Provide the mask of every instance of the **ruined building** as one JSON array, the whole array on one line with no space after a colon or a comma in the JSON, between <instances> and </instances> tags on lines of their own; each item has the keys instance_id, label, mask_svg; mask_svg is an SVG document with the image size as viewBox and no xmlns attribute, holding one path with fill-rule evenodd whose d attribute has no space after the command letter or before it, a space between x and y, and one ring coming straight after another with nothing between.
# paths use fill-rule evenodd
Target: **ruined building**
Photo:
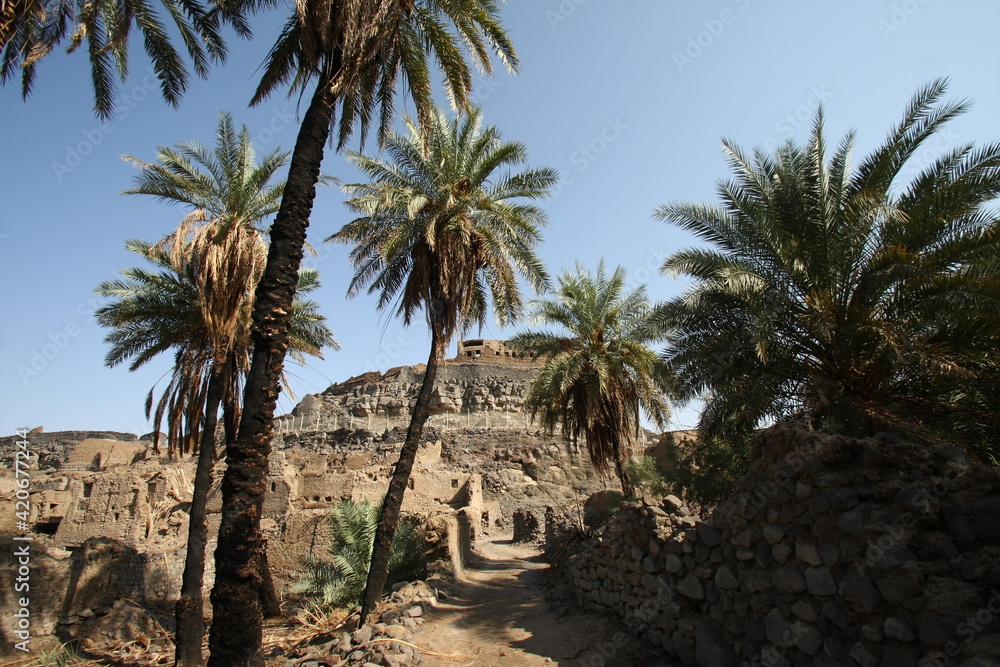
<instances>
[{"instance_id":1,"label":"ruined building","mask_svg":"<svg viewBox=\"0 0 1000 667\"><path fill-rule=\"evenodd\" d=\"M31 435L32 467L30 526L36 541L37 585L38 621L34 630L72 637L149 631L149 611L160 609L159 623L170 624L172 602L179 594L195 460L172 461L153 451L151 438L119 433L69 432ZM447 360L439 370L430 418L402 510L431 521L450 542L451 558L459 562L481 531L509 533L517 510L543 515L546 506L578 501L614 483L598 477L583 453L568 446L559 435L541 434L524 413L524 394L540 363L513 355L502 341L463 341L455 358ZM262 528L268 539L269 560L278 589L284 589L300 575L304 557L325 555L328 510L341 499L382 501L423 376L422 365L364 374L307 397L277 423L270 461ZM222 463L218 464L209 501L210 555L220 519ZM12 501L16 488L13 476L0 477L0 500ZM11 512L0 514L0 532L20 533ZM0 458L13 459L13 438L0 439ZM0 607L11 604L11 590L0 591ZM207 559L206 588L212 586L213 563ZM8 554L0 558L0 568L15 567ZM142 608L120 604L118 597L136 601Z\"/></svg>"}]
</instances>

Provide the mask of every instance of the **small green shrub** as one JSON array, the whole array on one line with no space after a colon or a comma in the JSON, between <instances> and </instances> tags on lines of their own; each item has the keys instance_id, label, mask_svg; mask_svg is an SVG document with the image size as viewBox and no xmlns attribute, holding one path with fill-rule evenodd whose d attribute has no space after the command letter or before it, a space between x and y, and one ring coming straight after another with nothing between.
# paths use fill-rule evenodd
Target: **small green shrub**
<instances>
[{"instance_id":1,"label":"small green shrub","mask_svg":"<svg viewBox=\"0 0 1000 667\"><path fill-rule=\"evenodd\" d=\"M350 607L360 603L365 586L372 554L379 512L379 508L367 502L340 501L333 509L329 517L330 531L329 560L310 558L302 562L307 571L291 590L310 598L316 606L338 607ZM402 520L396 529L390 551L388 586L398 582L418 579L423 575L425 566L423 537L416 527Z\"/></svg>"},{"instance_id":2,"label":"small green shrub","mask_svg":"<svg viewBox=\"0 0 1000 667\"><path fill-rule=\"evenodd\" d=\"M674 493L666 473L652 456L642 456L642 458L630 460L628 466L631 480L637 496L648 495L658 498Z\"/></svg>"},{"instance_id":3,"label":"small green shrub","mask_svg":"<svg viewBox=\"0 0 1000 667\"><path fill-rule=\"evenodd\" d=\"M668 450L669 468L663 469L664 478L672 493L686 500L694 501L702 505L713 505L720 501L731 489L736 480L746 471L750 456L750 442L749 437L727 439L717 438L682 448L674 447Z\"/></svg>"}]
</instances>

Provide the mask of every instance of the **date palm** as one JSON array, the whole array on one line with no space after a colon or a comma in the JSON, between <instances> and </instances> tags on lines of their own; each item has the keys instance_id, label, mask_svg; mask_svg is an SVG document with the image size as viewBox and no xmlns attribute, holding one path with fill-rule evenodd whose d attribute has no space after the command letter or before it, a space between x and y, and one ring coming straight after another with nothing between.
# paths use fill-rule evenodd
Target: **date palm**
<instances>
[{"instance_id":1,"label":"date palm","mask_svg":"<svg viewBox=\"0 0 1000 667\"><path fill-rule=\"evenodd\" d=\"M116 78L124 83L129 73L129 43L133 26L141 33L146 53L150 59L164 100L176 107L187 86L189 73L183 57L171 41L170 31L179 35L196 74L207 77L211 61L225 61L227 50L219 30L225 17L243 34L249 34L245 22L238 14L207 7L199 0L159 0L169 20L169 27L150 3L140 0L118 0L110 2L86 2L82 0L4 0L0 16L0 84L20 76L22 96L27 99L32 89L38 63L68 39L70 53L85 45L89 59L97 116L106 120L112 116L115 106Z\"/></svg>"},{"instance_id":2,"label":"date palm","mask_svg":"<svg viewBox=\"0 0 1000 667\"><path fill-rule=\"evenodd\" d=\"M253 566L265 546L259 527L265 469L283 360L287 345L288 318L325 147L336 120L339 124L338 144L341 148L357 129L362 139L374 124L380 137L387 140L394 117L397 84L405 87L414 104L418 120L425 124L433 115L433 62L443 75L445 91L456 109L466 109L473 84L472 66L492 74L491 51L512 71L518 60L500 21L497 1L444 2L440 0L347 0L333 3L317 0L297 2L268 58L253 103L259 103L285 85L308 100L292 156L282 204L271 229L268 262L255 299L253 364L247 383L243 417L238 438L227 450L227 469L222 488L224 507L216 560L216 581L212 596L216 613L210 640L213 665L261 665L261 614L255 599L255 572Z\"/></svg>"},{"instance_id":3,"label":"date palm","mask_svg":"<svg viewBox=\"0 0 1000 667\"><path fill-rule=\"evenodd\" d=\"M348 292L351 297L365 290L378 296L378 308L392 307L407 326L422 312L431 334L431 349L402 450L382 506L362 610L362 623L378 602L386 580L390 544L429 408L438 365L455 334L484 324L491 305L500 327L518 319L523 307L517 276L521 275L535 291L547 288L547 276L534 251L546 218L542 210L528 201L544 197L556 180L555 171L543 168L510 173L510 169L528 162L524 144L503 141L496 127L482 128L480 110L472 109L467 118L450 120L438 109L423 127L406 118L407 135L390 135L386 140L386 159L349 152L348 157L371 181L345 186L349 208L361 215L327 240L355 245L349 256L355 272Z\"/></svg>"},{"instance_id":4,"label":"date palm","mask_svg":"<svg viewBox=\"0 0 1000 667\"><path fill-rule=\"evenodd\" d=\"M668 340L667 359L679 375L688 398L703 396L707 402L699 424L706 436L748 432L772 420L802 417L816 427L858 436L893 430L921 440L974 437L998 442L997 415L1000 276L997 262L1000 234L996 210L989 207L1000 191L1000 144L954 146L909 180L905 170L917 150L947 122L967 109L967 103L941 103L947 82L939 79L918 92L885 142L853 169L849 163L855 133L848 133L828 160L821 112L805 147L790 142L771 155L757 151L752 160L730 141L724 143L735 178L718 186L722 205L672 204L657 209L656 217L688 230L713 247L683 250L664 261L664 271L691 277L695 281L685 294L658 308L656 321Z\"/></svg>"},{"instance_id":5,"label":"date palm","mask_svg":"<svg viewBox=\"0 0 1000 667\"><path fill-rule=\"evenodd\" d=\"M125 280L102 284L98 291L117 300L97 313L100 323L113 329L107 340L113 345L106 362L112 366L131 357L133 371L164 351L175 349L175 364L171 379L155 409L155 432L165 412L168 416L168 441L183 452L193 447L195 435L200 429L201 439L181 597L177 607L177 664L200 665L204 633L202 583L206 537L205 509L215 448L215 424L221 403L228 443L239 417L240 390L250 365L250 322L254 289L263 270L267 249L260 223L275 212L284 186L270 183L288 156L277 149L258 161L246 126L237 132L231 116L222 114L213 151L193 141L158 150L157 164L126 158L141 170L128 194L146 195L192 208L175 232L155 246L132 241L127 247L148 257L161 270L156 274L134 268L125 273ZM294 301L291 343L293 358L302 362L304 353L320 356L323 346L336 346L314 302ZM305 294L319 287L315 272L301 273L298 291ZM153 390L147 401L147 414L152 407Z\"/></svg>"},{"instance_id":6,"label":"date palm","mask_svg":"<svg viewBox=\"0 0 1000 667\"><path fill-rule=\"evenodd\" d=\"M578 264L575 272L565 271L559 278L555 298L540 300L534 304L530 315L536 322L559 327L554 331L534 331L517 334L510 342L514 348L545 360L545 365L529 386L525 407L551 432L559 425L566 437L576 441L582 433L587 444L590 459L599 472L606 472L613 466L626 496L634 496L634 490L627 465L640 430L640 416L643 412L661 429L666 427L670 412L666 398L671 390L670 379L665 366L646 345L651 341L647 320L650 308L644 286L625 292L625 271L619 266L609 277L602 261L593 275Z\"/></svg>"}]
</instances>

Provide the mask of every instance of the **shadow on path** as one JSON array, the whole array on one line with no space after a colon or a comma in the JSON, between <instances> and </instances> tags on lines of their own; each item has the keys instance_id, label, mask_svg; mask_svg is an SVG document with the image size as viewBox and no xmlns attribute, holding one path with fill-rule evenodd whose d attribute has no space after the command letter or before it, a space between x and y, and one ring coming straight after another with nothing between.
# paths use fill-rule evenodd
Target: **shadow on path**
<instances>
[{"instance_id":1,"label":"shadow on path","mask_svg":"<svg viewBox=\"0 0 1000 667\"><path fill-rule=\"evenodd\" d=\"M428 667L460 665L482 667L532 667L536 665L558 665L562 667L634 667L670 664L646 643L627 632L616 618L587 613L565 615L551 610L544 596L544 582L548 567L537 550L504 539L480 544L481 552L467 564L467 569L458 581L439 587L448 597L442 596L417 639L421 647L444 656L424 656Z\"/></svg>"}]
</instances>

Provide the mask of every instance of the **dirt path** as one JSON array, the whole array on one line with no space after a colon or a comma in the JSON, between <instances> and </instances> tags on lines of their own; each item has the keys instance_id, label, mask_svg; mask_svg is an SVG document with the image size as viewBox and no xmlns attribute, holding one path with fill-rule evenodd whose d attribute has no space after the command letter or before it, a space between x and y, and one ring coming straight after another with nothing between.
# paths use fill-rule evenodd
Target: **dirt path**
<instances>
[{"instance_id":1,"label":"dirt path","mask_svg":"<svg viewBox=\"0 0 1000 667\"><path fill-rule=\"evenodd\" d=\"M479 544L481 558L470 564L459 581L438 588L448 594L434 608L417 639L421 647L443 656L423 655L428 667L532 667L546 665L573 667L644 667L669 664L655 657L648 647L627 634L617 620L589 614L560 615L552 611L543 594L542 584L547 564L541 561L537 550L501 539Z\"/></svg>"}]
</instances>

